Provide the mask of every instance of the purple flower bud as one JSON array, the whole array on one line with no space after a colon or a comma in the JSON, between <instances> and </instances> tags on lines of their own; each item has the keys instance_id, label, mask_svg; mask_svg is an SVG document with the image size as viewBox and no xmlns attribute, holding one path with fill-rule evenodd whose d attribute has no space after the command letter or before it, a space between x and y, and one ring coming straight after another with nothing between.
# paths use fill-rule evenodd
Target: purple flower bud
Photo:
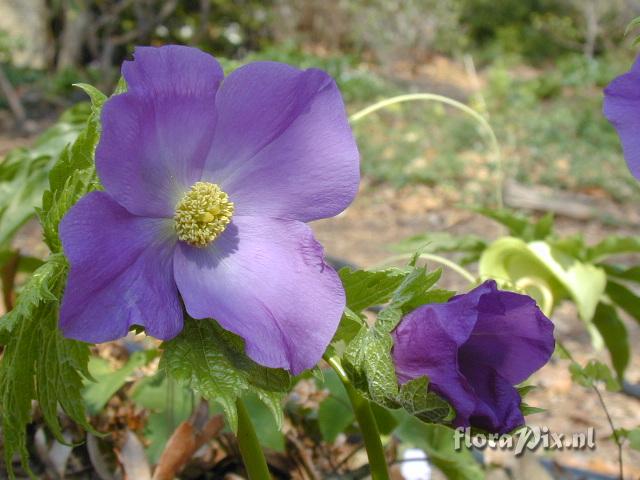
<instances>
[{"instance_id":1,"label":"purple flower bud","mask_svg":"<svg viewBox=\"0 0 640 480\"><path fill-rule=\"evenodd\" d=\"M474 426L488 431L506 433L525 423L520 408L521 398L514 385L521 383L548 361L554 350L553 324L540 310L533 299L525 295L498 290L494 281L489 280L470 292L453 297L446 303L425 305L406 315L393 333L394 345L392 352L398 378L401 384L423 376L430 377L429 388L450 402L456 412L455 426Z\"/></svg>"}]
</instances>

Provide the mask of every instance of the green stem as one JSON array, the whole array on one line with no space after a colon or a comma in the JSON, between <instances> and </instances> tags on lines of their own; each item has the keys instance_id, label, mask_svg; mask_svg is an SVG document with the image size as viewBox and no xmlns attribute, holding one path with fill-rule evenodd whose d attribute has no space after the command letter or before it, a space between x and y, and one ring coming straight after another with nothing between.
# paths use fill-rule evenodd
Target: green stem
<instances>
[{"instance_id":1,"label":"green stem","mask_svg":"<svg viewBox=\"0 0 640 480\"><path fill-rule=\"evenodd\" d=\"M369 401L365 398L353 387L339 361L335 357L324 358L336 372L344 385L353 408L355 416L360 427L369 461L372 480L390 480L390 477L380 436L375 418Z\"/></svg>"},{"instance_id":2,"label":"green stem","mask_svg":"<svg viewBox=\"0 0 640 480\"><path fill-rule=\"evenodd\" d=\"M262 450L248 412L242 400L239 397L236 403L238 414L238 424L237 439L240 451L249 480L271 480L271 476Z\"/></svg>"},{"instance_id":3,"label":"green stem","mask_svg":"<svg viewBox=\"0 0 640 480\"><path fill-rule=\"evenodd\" d=\"M428 93L417 93L396 96L382 100L357 112L349 117L351 123L355 123L376 111L400 103L418 101L433 101L449 105L465 113L473 118L485 132L488 137L493 154L493 158L498 172L496 191L496 198L499 209L503 207L502 191L504 179L504 168L500 146L494 131L485 117L470 107L453 99L440 95Z\"/></svg>"}]
</instances>

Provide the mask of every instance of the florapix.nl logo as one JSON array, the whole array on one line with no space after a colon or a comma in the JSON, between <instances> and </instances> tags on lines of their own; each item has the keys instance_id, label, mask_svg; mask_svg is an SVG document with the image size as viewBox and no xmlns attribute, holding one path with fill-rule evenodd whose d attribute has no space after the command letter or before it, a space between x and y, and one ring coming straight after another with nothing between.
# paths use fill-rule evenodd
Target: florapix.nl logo
<instances>
[{"instance_id":1,"label":"florapix.nl logo","mask_svg":"<svg viewBox=\"0 0 640 480\"><path fill-rule=\"evenodd\" d=\"M496 434L472 432L471 428L457 428L454 433L454 448L459 451L463 445L468 448L473 448L481 450L488 449L513 451L515 456L520 456L527 450L535 451L540 448L547 450L592 450L596 448L595 433L594 428L590 427L584 432L574 432L569 434L554 432L545 426L528 426L510 434Z\"/></svg>"}]
</instances>

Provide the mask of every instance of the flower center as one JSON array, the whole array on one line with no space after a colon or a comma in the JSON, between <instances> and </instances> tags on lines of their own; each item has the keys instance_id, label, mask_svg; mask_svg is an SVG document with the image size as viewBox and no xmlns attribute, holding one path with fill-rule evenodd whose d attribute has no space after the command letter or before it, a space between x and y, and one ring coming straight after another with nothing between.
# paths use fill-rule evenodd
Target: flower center
<instances>
[{"instance_id":1,"label":"flower center","mask_svg":"<svg viewBox=\"0 0 640 480\"><path fill-rule=\"evenodd\" d=\"M196 182L177 204L174 217L177 234L179 239L195 247L205 247L215 240L226 228L230 222L234 209L234 205L229 199L227 194L216 184L205 182Z\"/></svg>"}]
</instances>

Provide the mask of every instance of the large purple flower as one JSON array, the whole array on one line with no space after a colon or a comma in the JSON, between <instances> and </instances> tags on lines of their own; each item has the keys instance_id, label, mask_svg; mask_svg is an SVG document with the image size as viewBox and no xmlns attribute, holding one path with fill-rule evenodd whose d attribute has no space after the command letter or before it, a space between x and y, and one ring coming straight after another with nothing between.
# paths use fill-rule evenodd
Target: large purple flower
<instances>
[{"instance_id":1,"label":"large purple flower","mask_svg":"<svg viewBox=\"0 0 640 480\"><path fill-rule=\"evenodd\" d=\"M225 328L245 338L247 355L261 364L299 372L316 364L335 332L345 304L344 292L336 272L324 262L323 251L305 222L336 215L352 202L359 184L359 156L336 83L325 73L316 69L300 70L281 63L257 62L239 68L223 80L222 68L214 58L194 48L168 46L159 48L136 48L135 59L124 63L122 70L129 90L108 100L102 109L102 134L96 153L96 169L106 191L87 194L68 213L59 226L62 242L71 267L60 314L60 324L65 336L89 342L104 342L124 336L133 324L144 326L148 335L167 340L180 333L183 323L181 298L190 317L215 319Z\"/></svg>"},{"instance_id":2,"label":"large purple flower","mask_svg":"<svg viewBox=\"0 0 640 480\"><path fill-rule=\"evenodd\" d=\"M401 384L426 375L430 380L430 388L450 402L456 411L455 426L473 426L493 432L506 433L525 423L520 408L521 399L514 385L522 382L547 362L554 350L553 325L537 307L534 300L525 295L498 290L494 281L487 281L470 292L453 297L447 303L425 305L406 315L393 333L394 345L392 353L398 377Z\"/></svg>"},{"instance_id":3,"label":"large purple flower","mask_svg":"<svg viewBox=\"0 0 640 480\"><path fill-rule=\"evenodd\" d=\"M612 81L605 90L604 114L615 127L621 139L624 153L628 166L634 176L640 180L640 58L639 56L630 71Z\"/></svg>"}]
</instances>

